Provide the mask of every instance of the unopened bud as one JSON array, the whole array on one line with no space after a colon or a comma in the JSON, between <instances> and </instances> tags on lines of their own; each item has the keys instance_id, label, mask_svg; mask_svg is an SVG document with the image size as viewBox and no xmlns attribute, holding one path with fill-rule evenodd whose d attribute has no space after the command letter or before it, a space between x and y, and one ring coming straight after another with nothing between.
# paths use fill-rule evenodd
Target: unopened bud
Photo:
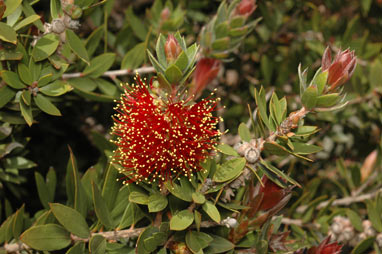
<instances>
[{"instance_id":1,"label":"unopened bud","mask_svg":"<svg viewBox=\"0 0 382 254\"><path fill-rule=\"evenodd\" d=\"M346 241L350 241L354 236L355 235L354 233L354 229L351 227L346 227L343 231L343 233L342 233L344 237L344 238Z\"/></svg>"},{"instance_id":2,"label":"unopened bud","mask_svg":"<svg viewBox=\"0 0 382 254\"><path fill-rule=\"evenodd\" d=\"M221 224L226 226L228 228L233 228L237 226L238 224L237 220L233 218L229 217L227 217L227 218L221 221Z\"/></svg>"},{"instance_id":3,"label":"unopened bud","mask_svg":"<svg viewBox=\"0 0 382 254\"><path fill-rule=\"evenodd\" d=\"M343 229L343 225L341 223L335 222L331 225L331 229L333 233L338 235L339 234L341 233Z\"/></svg>"},{"instance_id":4,"label":"unopened bud","mask_svg":"<svg viewBox=\"0 0 382 254\"><path fill-rule=\"evenodd\" d=\"M248 163L252 164L256 163L259 159L260 158L260 154L258 150L259 149L251 148L249 149L247 149L244 155L244 156Z\"/></svg>"},{"instance_id":5,"label":"unopened bud","mask_svg":"<svg viewBox=\"0 0 382 254\"><path fill-rule=\"evenodd\" d=\"M65 31L66 27L62 19L54 19L52 22L52 26L51 28L54 33L59 34L63 33Z\"/></svg>"},{"instance_id":6,"label":"unopened bud","mask_svg":"<svg viewBox=\"0 0 382 254\"><path fill-rule=\"evenodd\" d=\"M366 229L367 231L367 229L372 227L372 224L370 220L366 220L362 221L362 226L365 232Z\"/></svg>"},{"instance_id":7,"label":"unopened bud","mask_svg":"<svg viewBox=\"0 0 382 254\"><path fill-rule=\"evenodd\" d=\"M169 33L167 40L165 44L165 51L166 57L168 62L172 62L177 59L178 55L180 54L182 50L174 35L170 34Z\"/></svg>"},{"instance_id":8,"label":"unopened bud","mask_svg":"<svg viewBox=\"0 0 382 254\"><path fill-rule=\"evenodd\" d=\"M257 1L253 0L242 0L238 5L236 8L236 13L243 16L247 17L251 15L252 13L256 8L257 7L255 3Z\"/></svg>"},{"instance_id":9,"label":"unopened bud","mask_svg":"<svg viewBox=\"0 0 382 254\"><path fill-rule=\"evenodd\" d=\"M382 248L382 233L379 233L376 238L376 241L379 247Z\"/></svg>"},{"instance_id":10,"label":"unopened bud","mask_svg":"<svg viewBox=\"0 0 382 254\"><path fill-rule=\"evenodd\" d=\"M168 7L167 7L163 9L160 15L161 20L162 22L166 20L170 17L170 11Z\"/></svg>"}]
</instances>

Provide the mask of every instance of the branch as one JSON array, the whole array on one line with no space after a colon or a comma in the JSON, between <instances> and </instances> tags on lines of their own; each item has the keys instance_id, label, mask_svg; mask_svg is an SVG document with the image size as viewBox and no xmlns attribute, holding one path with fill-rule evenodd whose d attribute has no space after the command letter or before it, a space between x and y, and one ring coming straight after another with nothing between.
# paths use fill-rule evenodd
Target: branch
<instances>
[{"instance_id":1,"label":"branch","mask_svg":"<svg viewBox=\"0 0 382 254\"><path fill-rule=\"evenodd\" d=\"M134 70L123 69L121 70L114 70L108 71L102 74L102 76L107 77L113 78L117 76L131 75L135 75L135 73L143 74L146 73L151 73L155 72L155 71L154 67L150 66L146 67L144 67L138 68ZM75 73L67 73L62 75L62 79L68 79L81 77L85 76L82 72L79 72Z\"/></svg>"},{"instance_id":2,"label":"branch","mask_svg":"<svg viewBox=\"0 0 382 254\"><path fill-rule=\"evenodd\" d=\"M382 188L380 188L375 191L370 193L369 193L357 196L352 196L339 199L335 200L331 203L331 206L339 206L343 205L346 206L352 204L352 203L363 202L363 201L371 199L378 195L378 193L382 192ZM329 204L330 201L326 201L319 203L316 208L317 210L321 209L325 207ZM302 205L296 209L296 211L301 213L305 211L307 208L307 206L306 205Z\"/></svg>"},{"instance_id":3,"label":"branch","mask_svg":"<svg viewBox=\"0 0 382 254\"><path fill-rule=\"evenodd\" d=\"M81 238L72 234L71 233L71 238L73 242L79 242L77 241L87 242L95 235L100 235L104 237L107 241L115 241L121 239L125 239L137 237L147 228L129 228L131 229L100 232L93 232L89 238ZM21 242L17 242L17 243L8 244L4 244L4 245L1 249L0 247L0 252L4 249L6 254L7 253L16 253L20 251L25 250L31 249L29 246ZM210 221L205 221L201 222L201 227L204 228L208 228L220 225L223 225Z\"/></svg>"}]
</instances>

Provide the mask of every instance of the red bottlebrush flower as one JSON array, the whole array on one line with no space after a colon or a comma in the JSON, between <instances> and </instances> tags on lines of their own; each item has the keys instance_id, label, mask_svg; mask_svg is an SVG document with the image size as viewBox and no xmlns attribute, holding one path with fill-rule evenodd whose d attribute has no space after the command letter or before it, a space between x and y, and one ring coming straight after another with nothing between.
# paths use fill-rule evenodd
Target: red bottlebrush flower
<instances>
[{"instance_id":1,"label":"red bottlebrush flower","mask_svg":"<svg viewBox=\"0 0 382 254\"><path fill-rule=\"evenodd\" d=\"M256 2L255 0L242 0L238 5L236 8L236 13L240 15L242 15L246 17L250 16L257 7Z\"/></svg>"},{"instance_id":2,"label":"red bottlebrush flower","mask_svg":"<svg viewBox=\"0 0 382 254\"><path fill-rule=\"evenodd\" d=\"M352 76L356 66L356 57L354 51L351 51L348 49L344 51L339 51L335 58L331 64L331 55L329 47L327 47L324 53L322 60L322 71L328 71L328 77L327 81L330 86L329 90L333 90L344 83Z\"/></svg>"},{"instance_id":3,"label":"red bottlebrush flower","mask_svg":"<svg viewBox=\"0 0 382 254\"><path fill-rule=\"evenodd\" d=\"M328 244L330 240L330 236L329 236L323 240L317 247L312 247L308 250L308 254L339 254L341 253L342 245L340 245L336 242L335 242Z\"/></svg>"},{"instance_id":4,"label":"red bottlebrush flower","mask_svg":"<svg viewBox=\"0 0 382 254\"><path fill-rule=\"evenodd\" d=\"M150 93L145 84L137 77L137 85L127 88L116 108L118 112L114 117L114 125L111 131L118 137L114 142L117 146L114 157L114 161L121 165L121 173L125 174L127 179L124 183L144 181L150 182L171 180L173 176L185 175L189 177L203 168L199 164L208 157L217 143L217 139L221 134L215 127L219 120L217 117L213 117L212 113L216 106L216 100L205 99L197 103L192 104L188 101L170 99L166 102L156 95Z\"/></svg>"},{"instance_id":5,"label":"red bottlebrush flower","mask_svg":"<svg viewBox=\"0 0 382 254\"><path fill-rule=\"evenodd\" d=\"M268 179L268 177L264 175L262 179L263 186L261 186L259 192L264 194L259 210L268 210L272 208L278 204L286 195L287 194L283 188L276 184L272 181Z\"/></svg>"},{"instance_id":6,"label":"red bottlebrush flower","mask_svg":"<svg viewBox=\"0 0 382 254\"><path fill-rule=\"evenodd\" d=\"M164 47L165 49L165 54L168 62L171 62L177 59L178 55L180 54L182 50L179 44L174 35L170 34L169 34Z\"/></svg>"},{"instance_id":7,"label":"red bottlebrush flower","mask_svg":"<svg viewBox=\"0 0 382 254\"><path fill-rule=\"evenodd\" d=\"M219 60L211 58L202 58L197 62L195 71L192 83L192 87L190 89L189 94L195 96L195 98L198 98L201 94L205 87L217 76L220 69L221 63Z\"/></svg>"}]
</instances>

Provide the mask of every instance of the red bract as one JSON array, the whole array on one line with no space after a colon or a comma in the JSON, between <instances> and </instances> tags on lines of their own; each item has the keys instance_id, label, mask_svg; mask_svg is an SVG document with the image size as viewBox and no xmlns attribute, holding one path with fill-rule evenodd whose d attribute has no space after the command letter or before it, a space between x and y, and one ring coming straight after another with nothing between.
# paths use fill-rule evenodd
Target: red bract
<instances>
[{"instance_id":1,"label":"red bract","mask_svg":"<svg viewBox=\"0 0 382 254\"><path fill-rule=\"evenodd\" d=\"M175 60L181 52L182 50L179 44L174 35L170 34L169 34L164 47L165 51L165 54L168 62L171 62Z\"/></svg>"},{"instance_id":2,"label":"red bract","mask_svg":"<svg viewBox=\"0 0 382 254\"><path fill-rule=\"evenodd\" d=\"M308 254L339 254L341 253L342 245L340 245L336 242L335 242L328 244L328 243L330 240L330 236L329 236L323 240L317 247L313 247L309 249Z\"/></svg>"},{"instance_id":3,"label":"red bract","mask_svg":"<svg viewBox=\"0 0 382 254\"><path fill-rule=\"evenodd\" d=\"M263 176L262 180L263 186L260 187L260 191L259 192L264 194L259 210L267 210L272 208L275 206L284 198L286 194L283 188L282 188L276 184L272 181L267 178L269 177Z\"/></svg>"},{"instance_id":4,"label":"red bract","mask_svg":"<svg viewBox=\"0 0 382 254\"><path fill-rule=\"evenodd\" d=\"M322 60L322 71L328 71L328 77L327 81L330 86L329 90L333 90L347 81L352 75L355 69L356 65L356 57L354 51L351 51L348 49L344 51L339 51L335 58L331 64L331 56L330 49L326 47Z\"/></svg>"},{"instance_id":5,"label":"red bract","mask_svg":"<svg viewBox=\"0 0 382 254\"><path fill-rule=\"evenodd\" d=\"M121 100L116 109L118 113L114 115L114 125L111 131L118 137L114 142L118 147L115 152L114 161L121 165L120 172L126 175L125 183L140 181L153 182L157 181L161 183L167 180L171 180L173 176L177 177L181 175L190 176L202 169L200 162L204 161L210 154L217 142L217 138L222 134L214 128L220 119L213 117L212 113L216 106L216 100L206 99L194 104L186 101L170 99L166 101L155 95L150 93L146 86L138 76L136 86L126 87L125 93L121 96Z\"/></svg>"},{"instance_id":6,"label":"red bract","mask_svg":"<svg viewBox=\"0 0 382 254\"><path fill-rule=\"evenodd\" d=\"M211 58L202 58L197 62L195 71L193 79L192 86L190 90L190 95L194 95L196 99L197 98L199 97L201 93L208 84L217 76L220 69L221 63L219 60Z\"/></svg>"}]
</instances>

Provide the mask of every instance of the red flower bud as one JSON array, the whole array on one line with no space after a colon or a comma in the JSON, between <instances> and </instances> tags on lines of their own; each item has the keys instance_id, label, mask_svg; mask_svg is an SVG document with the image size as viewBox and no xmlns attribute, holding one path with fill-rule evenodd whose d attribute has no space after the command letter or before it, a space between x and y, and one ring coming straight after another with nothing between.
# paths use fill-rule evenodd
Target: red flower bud
<instances>
[{"instance_id":1,"label":"red flower bud","mask_svg":"<svg viewBox=\"0 0 382 254\"><path fill-rule=\"evenodd\" d=\"M285 196L287 194L284 190L284 189L279 186L273 182L274 181L269 180L267 176L263 176L262 179L263 186L260 187L260 191L259 192L264 194L259 210L267 210L272 208L278 204Z\"/></svg>"},{"instance_id":2,"label":"red flower bud","mask_svg":"<svg viewBox=\"0 0 382 254\"><path fill-rule=\"evenodd\" d=\"M181 52L182 50L178 42L174 36L175 35L169 34L165 44L165 51L166 57L168 62L171 62L175 60Z\"/></svg>"},{"instance_id":3,"label":"red flower bud","mask_svg":"<svg viewBox=\"0 0 382 254\"><path fill-rule=\"evenodd\" d=\"M192 84L192 86L190 90L190 95L195 95L195 98L199 97L201 93L204 89L217 75L220 69L221 63L219 60L211 58L202 58L197 62Z\"/></svg>"},{"instance_id":4,"label":"red flower bud","mask_svg":"<svg viewBox=\"0 0 382 254\"><path fill-rule=\"evenodd\" d=\"M339 51L335 58L331 64L331 55L330 50L331 49L327 48L324 53L322 60L322 71L328 71L328 79L327 81L330 86L329 90L333 90L341 85L347 81L352 75L355 69L356 65L356 57L354 51L351 51L348 49L344 51Z\"/></svg>"},{"instance_id":5,"label":"red flower bud","mask_svg":"<svg viewBox=\"0 0 382 254\"><path fill-rule=\"evenodd\" d=\"M255 3L256 3L256 0L242 0L238 5L236 8L236 13L240 15L242 15L246 17L250 16L252 13L256 8L257 7Z\"/></svg>"},{"instance_id":6,"label":"red flower bud","mask_svg":"<svg viewBox=\"0 0 382 254\"><path fill-rule=\"evenodd\" d=\"M160 15L161 20L162 22L166 20L170 17L170 11L168 7L165 7L162 11Z\"/></svg>"}]
</instances>

